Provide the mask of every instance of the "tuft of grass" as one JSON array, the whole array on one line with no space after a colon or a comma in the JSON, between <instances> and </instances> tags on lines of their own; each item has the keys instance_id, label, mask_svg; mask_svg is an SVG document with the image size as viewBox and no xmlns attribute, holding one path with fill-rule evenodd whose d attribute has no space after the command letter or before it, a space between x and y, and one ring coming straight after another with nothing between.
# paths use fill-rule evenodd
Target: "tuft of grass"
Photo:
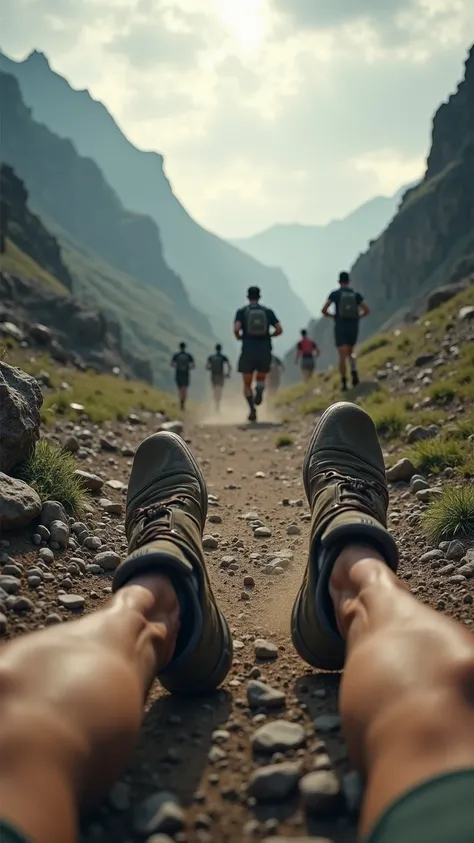
<instances>
[{"instance_id":1,"label":"tuft of grass","mask_svg":"<svg viewBox=\"0 0 474 843\"><path fill-rule=\"evenodd\" d=\"M276 437L275 443L275 447L279 449L279 448L290 447L293 443L293 439L291 435L287 434L281 434Z\"/></svg>"},{"instance_id":2,"label":"tuft of grass","mask_svg":"<svg viewBox=\"0 0 474 843\"><path fill-rule=\"evenodd\" d=\"M365 356L379 349L387 346L392 345L393 341L392 337L385 334L380 334L375 337L366 341L360 349L359 353L359 357Z\"/></svg>"},{"instance_id":3,"label":"tuft of grass","mask_svg":"<svg viewBox=\"0 0 474 843\"><path fill-rule=\"evenodd\" d=\"M431 502L422 520L422 530L429 541L437 545L440 541L455 538L463 538L474 536L474 486L468 486L456 487L448 486L441 495Z\"/></svg>"},{"instance_id":4,"label":"tuft of grass","mask_svg":"<svg viewBox=\"0 0 474 843\"><path fill-rule=\"evenodd\" d=\"M465 445L455 440L432 439L419 441L413 445L408 455L417 469L418 470L426 473L431 472L436 473L447 467L457 468L463 466L466 460L467 455Z\"/></svg>"},{"instance_id":5,"label":"tuft of grass","mask_svg":"<svg viewBox=\"0 0 474 843\"><path fill-rule=\"evenodd\" d=\"M41 440L28 458L22 463L17 472L19 478L23 480L37 492L42 501L51 500L58 500L70 515L78 516L82 513L89 496L81 481L74 473L76 469L76 463L72 455L64 452L55 445L45 440Z\"/></svg>"},{"instance_id":6,"label":"tuft of grass","mask_svg":"<svg viewBox=\"0 0 474 843\"><path fill-rule=\"evenodd\" d=\"M400 437L409 419L406 411L402 402L392 400L380 405L374 405L368 409L376 428L378 434L383 438L390 440L396 439Z\"/></svg>"},{"instance_id":7,"label":"tuft of grass","mask_svg":"<svg viewBox=\"0 0 474 843\"><path fill-rule=\"evenodd\" d=\"M451 403L456 396L456 390L452 382L446 381L441 381L432 386L428 391L428 394L437 404L444 405Z\"/></svg>"}]
</instances>

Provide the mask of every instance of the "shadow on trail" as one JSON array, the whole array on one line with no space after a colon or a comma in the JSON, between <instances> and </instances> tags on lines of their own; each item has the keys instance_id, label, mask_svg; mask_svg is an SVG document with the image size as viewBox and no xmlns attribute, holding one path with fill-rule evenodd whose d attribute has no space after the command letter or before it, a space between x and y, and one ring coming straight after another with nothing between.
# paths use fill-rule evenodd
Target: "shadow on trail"
<instances>
[{"instance_id":1,"label":"shadow on trail","mask_svg":"<svg viewBox=\"0 0 474 843\"><path fill-rule=\"evenodd\" d=\"M122 813L112 810L106 799L93 814L84 819L85 840L95 843L124 843L136 839L133 832L133 810L141 801L157 791L168 791L174 794L184 808L193 803L201 781L204 768L208 765L208 754L213 744L211 739L213 732L225 723L231 711L232 697L227 691L221 690L215 695L196 699L168 695L160 697L152 702L144 718L137 747L121 781L131 782L131 807Z\"/></svg>"}]
</instances>

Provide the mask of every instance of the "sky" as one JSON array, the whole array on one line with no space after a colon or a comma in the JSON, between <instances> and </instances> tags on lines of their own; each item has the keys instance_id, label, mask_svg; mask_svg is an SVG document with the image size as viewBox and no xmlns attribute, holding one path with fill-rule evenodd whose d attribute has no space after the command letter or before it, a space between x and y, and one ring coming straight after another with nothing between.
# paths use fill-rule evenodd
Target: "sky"
<instances>
[{"instance_id":1,"label":"sky","mask_svg":"<svg viewBox=\"0 0 474 843\"><path fill-rule=\"evenodd\" d=\"M320 224L342 216L376 194L393 195L400 186L422 177L429 145L432 115L462 79L465 57L474 37L474 3L470 0L2 0L0 46L11 58L22 59L34 48L45 52L54 70L66 77L74 88L87 88L93 97L103 101L129 139L140 148L161 151L174 192L198 222L225 237L246 237L276 223L293 222Z\"/></svg>"}]
</instances>

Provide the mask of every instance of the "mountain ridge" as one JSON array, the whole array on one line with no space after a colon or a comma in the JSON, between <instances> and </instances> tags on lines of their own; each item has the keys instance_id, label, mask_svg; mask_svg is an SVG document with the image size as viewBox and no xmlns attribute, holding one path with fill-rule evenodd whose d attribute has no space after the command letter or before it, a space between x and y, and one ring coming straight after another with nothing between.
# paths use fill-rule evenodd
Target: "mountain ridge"
<instances>
[{"instance_id":1,"label":"mountain ridge","mask_svg":"<svg viewBox=\"0 0 474 843\"><path fill-rule=\"evenodd\" d=\"M224 332L230 332L235 309L244 302L246 288L253 284L261 287L265 299L276 311L286 314L285 335L295 334L310 318L311 312L290 286L288 279L281 270L267 267L195 222L178 200L164 171L163 156L156 152L139 150L128 140L106 108L88 93L76 91L67 80L52 70L45 55L33 52L22 62L16 62L0 54L0 65L17 78L27 105L32 108L34 117L60 136L72 140L80 154L93 158L125 207L134 212L149 214L159 227L166 262L182 279L193 304L208 316L215 334L221 337Z\"/></svg>"}]
</instances>

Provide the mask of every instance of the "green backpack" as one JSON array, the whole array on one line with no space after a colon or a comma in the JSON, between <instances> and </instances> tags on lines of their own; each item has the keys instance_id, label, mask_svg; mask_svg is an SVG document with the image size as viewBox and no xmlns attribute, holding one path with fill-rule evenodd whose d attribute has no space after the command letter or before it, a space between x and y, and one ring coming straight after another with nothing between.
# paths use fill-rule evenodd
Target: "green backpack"
<instances>
[{"instance_id":1,"label":"green backpack","mask_svg":"<svg viewBox=\"0 0 474 843\"><path fill-rule=\"evenodd\" d=\"M344 289L340 291L340 295L338 309L338 317L342 319L348 319L352 320L359 319L359 307L357 301L357 295L355 291L350 289Z\"/></svg>"},{"instance_id":2,"label":"green backpack","mask_svg":"<svg viewBox=\"0 0 474 843\"><path fill-rule=\"evenodd\" d=\"M269 333L269 328L267 312L265 308L258 304L250 305L246 308L246 334L250 337L266 337Z\"/></svg>"}]
</instances>

